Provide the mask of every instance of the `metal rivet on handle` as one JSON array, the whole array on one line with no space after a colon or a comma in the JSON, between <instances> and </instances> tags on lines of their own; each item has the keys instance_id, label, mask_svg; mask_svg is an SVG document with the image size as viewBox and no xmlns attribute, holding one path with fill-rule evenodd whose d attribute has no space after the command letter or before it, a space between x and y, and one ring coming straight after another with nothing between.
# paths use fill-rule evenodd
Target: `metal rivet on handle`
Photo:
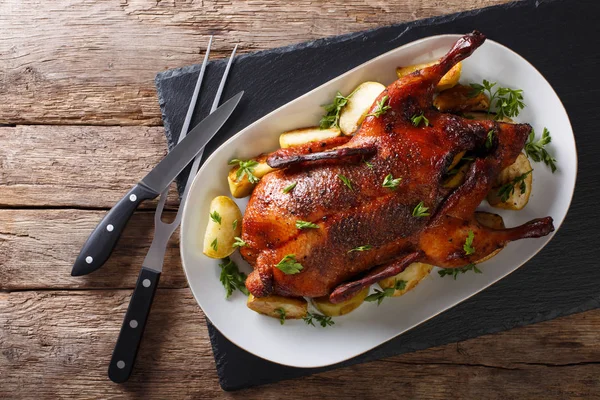
<instances>
[{"instance_id":1,"label":"metal rivet on handle","mask_svg":"<svg viewBox=\"0 0 600 400\"><path fill-rule=\"evenodd\" d=\"M118 364L116 364L119 369L123 369L125 366L125 362L121 360L116 363Z\"/></svg>"},{"instance_id":2,"label":"metal rivet on handle","mask_svg":"<svg viewBox=\"0 0 600 400\"><path fill-rule=\"evenodd\" d=\"M145 288L150 287L151 283L152 282L148 279L144 279L142 283Z\"/></svg>"},{"instance_id":3,"label":"metal rivet on handle","mask_svg":"<svg viewBox=\"0 0 600 400\"><path fill-rule=\"evenodd\" d=\"M139 323L135 320L131 320L129 324L131 328L137 328L138 324Z\"/></svg>"},{"instance_id":4,"label":"metal rivet on handle","mask_svg":"<svg viewBox=\"0 0 600 400\"><path fill-rule=\"evenodd\" d=\"M131 202L135 202L137 200L137 196L135 194L131 194L129 197L129 198Z\"/></svg>"},{"instance_id":5,"label":"metal rivet on handle","mask_svg":"<svg viewBox=\"0 0 600 400\"><path fill-rule=\"evenodd\" d=\"M112 224L108 224L106 228L106 229L108 232L112 232L114 230L114 226Z\"/></svg>"},{"instance_id":6,"label":"metal rivet on handle","mask_svg":"<svg viewBox=\"0 0 600 400\"><path fill-rule=\"evenodd\" d=\"M93 261L93 257L89 256L87 256L85 260L87 264L91 264Z\"/></svg>"}]
</instances>

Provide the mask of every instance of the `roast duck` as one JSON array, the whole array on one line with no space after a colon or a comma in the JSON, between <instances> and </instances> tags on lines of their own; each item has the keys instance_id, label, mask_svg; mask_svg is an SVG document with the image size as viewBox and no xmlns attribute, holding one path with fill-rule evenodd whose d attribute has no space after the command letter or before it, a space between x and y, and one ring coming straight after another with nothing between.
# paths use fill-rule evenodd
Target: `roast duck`
<instances>
[{"instance_id":1,"label":"roast duck","mask_svg":"<svg viewBox=\"0 0 600 400\"><path fill-rule=\"evenodd\" d=\"M513 163L521 151L532 128L529 124L512 124L494 121L474 120L451 114L438 112L432 105L436 84L457 63L467 57L485 41L485 36L476 31L460 38L440 62L399 79L386 88L372 106L371 112L354 135L279 150L269 155L267 163L278 170L264 176L253 191L243 219L242 238L247 245L241 248L242 256L254 269L246 281L247 288L256 298L275 294L291 297L313 297L328 296L332 303L344 301L365 287L400 273L413 262L421 262L445 268L457 268L473 263L512 241L545 236L554 230L552 217L539 218L510 229L489 229L475 219L476 209L489 192L500 171ZM466 150L475 157L463 183L450 190L441 183L454 156ZM302 266L298 273L286 273L276 267L287 255ZM397 188L382 187L382 183L388 174L401 179ZM298 229L295 224L300 220L318 224L318 229ZM463 247L471 231L473 236L472 245L475 251L467 255ZM429 123L415 126L413 117L423 114ZM377 115L385 95L389 109ZM295 182L293 190L283 190ZM415 208L428 211L415 214ZM492 142L486 144L490 130Z\"/></svg>"}]
</instances>

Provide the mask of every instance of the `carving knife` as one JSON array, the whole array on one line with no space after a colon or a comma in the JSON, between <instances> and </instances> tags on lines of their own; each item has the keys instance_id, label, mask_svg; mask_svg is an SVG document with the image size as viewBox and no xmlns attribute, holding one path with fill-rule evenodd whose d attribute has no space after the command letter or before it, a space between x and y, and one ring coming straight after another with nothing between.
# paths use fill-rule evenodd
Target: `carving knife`
<instances>
[{"instance_id":1,"label":"carving knife","mask_svg":"<svg viewBox=\"0 0 600 400\"><path fill-rule=\"evenodd\" d=\"M71 275L78 276L90 273L101 267L109 257L125 226L136 208L142 201L155 198L163 191L205 146L219 130L231 115L241 99L244 92L240 92L223 104L192 129L187 136L112 208L89 236L74 264Z\"/></svg>"}]
</instances>

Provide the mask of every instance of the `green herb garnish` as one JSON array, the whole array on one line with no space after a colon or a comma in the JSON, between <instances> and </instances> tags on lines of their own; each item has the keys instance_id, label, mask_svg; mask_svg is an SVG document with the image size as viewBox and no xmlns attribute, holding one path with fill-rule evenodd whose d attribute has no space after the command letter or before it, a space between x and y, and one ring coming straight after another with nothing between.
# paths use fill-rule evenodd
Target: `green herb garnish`
<instances>
[{"instance_id":1,"label":"green herb garnish","mask_svg":"<svg viewBox=\"0 0 600 400\"><path fill-rule=\"evenodd\" d=\"M306 313L308 314L302 319L304 320L306 324L310 325L315 326L313 320L316 320L323 328L334 325L335 323L330 316L326 316L319 314L314 314L310 312Z\"/></svg>"},{"instance_id":2,"label":"green herb garnish","mask_svg":"<svg viewBox=\"0 0 600 400\"><path fill-rule=\"evenodd\" d=\"M377 301L377 305L380 305L385 298L393 296L396 290L404 290L406 287L407 281L401 280L396 280L393 287L387 288L383 290L375 289L375 293L371 294L365 298L365 302L366 301L372 302Z\"/></svg>"},{"instance_id":3,"label":"green herb garnish","mask_svg":"<svg viewBox=\"0 0 600 400\"><path fill-rule=\"evenodd\" d=\"M424 113L419 114L421 115L415 115L411 117L411 121L414 126L417 128L422 121L426 127L429 126L429 121L424 115Z\"/></svg>"},{"instance_id":4,"label":"green herb garnish","mask_svg":"<svg viewBox=\"0 0 600 400\"><path fill-rule=\"evenodd\" d=\"M373 164L365 160L364 162L367 167L371 169L373 169Z\"/></svg>"},{"instance_id":5,"label":"green herb garnish","mask_svg":"<svg viewBox=\"0 0 600 400\"><path fill-rule=\"evenodd\" d=\"M344 175L338 174L338 178L351 190L353 190L352 184L350 180L346 177Z\"/></svg>"},{"instance_id":6,"label":"green herb garnish","mask_svg":"<svg viewBox=\"0 0 600 400\"><path fill-rule=\"evenodd\" d=\"M359 252L371 250L374 247L371 245L365 245L363 246L359 246L348 251L348 253L355 252Z\"/></svg>"},{"instance_id":7,"label":"green herb garnish","mask_svg":"<svg viewBox=\"0 0 600 400\"><path fill-rule=\"evenodd\" d=\"M232 222L232 226L233 230L236 230L238 222L238 220L236 219Z\"/></svg>"},{"instance_id":8,"label":"green herb garnish","mask_svg":"<svg viewBox=\"0 0 600 400\"><path fill-rule=\"evenodd\" d=\"M456 280L459 273L463 274L471 270L476 273L482 273L482 271L477 268L475 264L471 263L463 267L457 268L447 268L439 270L438 273L441 277L448 276L452 276L454 280Z\"/></svg>"},{"instance_id":9,"label":"green herb garnish","mask_svg":"<svg viewBox=\"0 0 600 400\"><path fill-rule=\"evenodd\" d=\"M239 237L234 237L234 242L232 247L242 247L247 246L247 243Z\"/></svg>"},{"instance_id":10,"label":"green herb garnish","mask_svg":"<svg viewBox=\"0 0 600 400\"><path fill-rule=\"evenodd\" d=\"M489 95L490 101L490 105L488 109L488 115L491 111L491 107L495 105L496 111L495 119L500 120L506 117L516 117L525 106L523 99L523 90L499 87L495 88L496 82L492 83L486 80L483 80L483 84L477 84L471 83L470 85L473 90L470 94L471 98L486 91Z\"/></svg>"},{"instance_id":11,"label":"green herb garnish","mask_svg":"<svg viewBox=\"0 0 600 400\"><path fill-rule=\"evenodd\" d=\"M320 121L320 129L339 128L339 121L341 109L345 106L350 98L354 92L349 95L350 96L345 97L338 91L332 103L327 105L321 106L325 109L326 113Z\"/></svg>"},{"instance_id":12,"label":"green herb garnish","mask_svg":"<svg viewBox=\"0 0 600 400\"><path fill-rule=\"evenodd\" d=\"M521 193L525 193L526 189L525 178L534 170L529 170L531 171L526 172L515 178L511 181L501 186L497 194L500 198L502 202L507 202L510 197L515 191L515 186L518 185Z\"/></svg>"},{"instance_id":13,"label":"green herb garnish","mask_svg":"<svg viewBox=\"0 0 600 400\"><path fill-rule=\"evenodd\" d=\"M466 255L470 255L474 253L476 249L472 246L474 238L474 232L471 230L469 230L468 235L463 246Z\"/></svg>"},{"instance_id":14,"label":"green herb garnish","mask_svg":"<svg viewBox=\"0 0 600 400\"><path fill-rule=\"evenodd\" d=\"M279 269L287 275L296 274L300 272L304 267L299 263L298 263L294 254L287 254L275 267Z\"/></svg>"},{"instance_id":15,"label":"green herb garnish","mask_svg":"<svg viewBox=\"0 0 600 400\"><path fill-rule=\"evenodd\" d=\"M286 318L286 313L285 309L284 309L280 307L274 310L279 314L279 320L281 325L284 325Z\"/></svg>"},{"instance_id":16,"label":"green herb garnish","mask_svg":"<svg viewBox=\"0 0 600 400\"><path fill-rule=\"evenodd\" d=\"M389 97L389 96L386 95L381 98L381 100L377 103L377 107L373 113L370 113L366 115L369 116L373 116L377 118L384 114L390 109L391 109L391 106L384 104L388 101Z\"/></svg>"},{"instance_id":17,"label":"green herb garnish","mask_svg":"<svg viewBox=\"0 0 600 400\"><path fill-rule=\"evenodd\" d=\"M485 147L488 151L489 150L492 148L493 144L493 138L494 132L495 131L491 130L487 133L487 138L485 142Z\"/></svg>"},{"instance_id":18,"label":"green herb garnish","mask_svg":"<svg viewBox=\"0 0 600 400\"><path fill-rule=\"evenodd\" d=\"M213 241L212 243L211 241L210 247L215 251L217 251L218 245L217 239L216 237Z\"/></svg>"},{"instance_id":19,"label":"green herb garnish","mask_svg":"<svg viewBox=\"0 0 600 400\"><path fill-rule=\"evenodd\" d=\"M536 162L542 161L551 168L553 174L557 168L555 164L556 160L548 152L544 147L551 142L551 138L549 130L546 128L544 128L542 136L538 141L535 141L535 133L533 129L530 134L527 142L525 145L525 151L528 156L529 157Z\"/></svg>"},{"instance_id":20,"label":"green herb garnish","mask_svg":"<svg viewBox=\"0 0 600 400\"><path fill-rule=\"evenodd\" d=\"M220 215L216 210L211 213L210 212L210 217L214 222L219 224L220 225L222 220Z\"/></svg>"},{"instance_id":21,"label":"green herb garnish","mask_svg":"<svg viewBox=\"0 0 600 400\"><path fill-rule=\"evenodd\" d=\"M388 174L384 179L382 186L388 188L395 190L399 185L402 178L393 178L393 174Z\"/></svg>"},{"instance_id":22,"label":"green herb garnish","mask_svg":"<svg viewBox=\"0 0 600 400\"><path fill-rule=\"evenodd\" d=\"M237 265L227 257L223 259L219 266L221 267L220 280L226 291L226 298L230 297L234 290L238 290L247 295L249 294L247 289L245 283L247 276L242 272L240 272Z\"/></svg>"},{"instance_id":23,"label":"green herb garnish","mask_svg":"<svg viewBox=\"0 0 600 400\"><path fill-rule=\"evenodd\" d=\"M307 221L302 221L300 220L295 223L297 229L318 229L319 227L318 225Z\"/></svg>"},{"instance_id":24,"label":"green herb garnish","mask_svg":"<svg viewBox=\"0 0 600 400\"><path fill-rule=\"evenodd\" d=\"M298 182L295 182L287 186L283 189L283 193L288 193L296 187L297 183Z\"/></svg>"},{"instance_id":25,"label":"green herb garnish","mask_svg":"<svg viewBox=\"0 0 600 400\"><path fill-rule=\"evenodd\" d=\"M258 183L260 179L254 175L254 169L258 164L258 162L254 160L248 160L246 161L237 159L233 159L227 164L232 165L238 165L238 169L236 173L236 180L239 182L245 174L248 178L248 181L253 184Z\"/></svg>"},{"instance_id":26,"label":"green herb garnish","mask_svg":"<svg viewBox=\"0 0 600 400\"><path fill-rule=\"evenodd\" d=\"M423 200L421 202L417 204L413 210L412 215L415 217L425 217L430 215L428 211L428 207L426 207L425 208Z\"/></svg>"}]
</instances>

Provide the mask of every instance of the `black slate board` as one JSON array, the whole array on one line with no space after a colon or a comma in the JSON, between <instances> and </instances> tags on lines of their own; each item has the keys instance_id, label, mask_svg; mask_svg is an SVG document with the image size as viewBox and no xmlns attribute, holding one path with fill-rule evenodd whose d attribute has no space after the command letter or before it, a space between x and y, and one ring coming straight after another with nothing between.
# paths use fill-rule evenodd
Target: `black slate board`
<instances>
[{"instance_id":1,"label":"black slate board","mask_svg":"<svg viewBox=\"0 0 600 400\"><path fill-rule=\"evenodd\" d=\"M595 23L585 23L582 16L600 16L600 1L555 1L525 1L346 35L241 56L236 59L223 98L226 99L243 89L246 93L237 111L208 147L207 155L239 130L276 108L350 69L378 55L419 38L446 33L465 33L477 29L525 57L548 79L562 100L569 114L578 144L579 168L578 180L573 202L565 223L550 244L525 266L481 293L407 333L365 354L343 363L321 369L299 369L281 366L253 356L228 341L209 323L209 330L221 385L224 390L234 390L295 377L476 337L599 307L600 303L600 269L598 264L600 229L595 199L600 198L600 136L597 131L600 121L598 109L600 58L600 37ZM198 65L159 73L156 80L166 133L170 148L177 138L199 68ZM225 62L217 60L209 65L202 93L215 93ZM211 96L201 98L192 126L205 115L212 101Z\"/></svg>"}]
</instances>

